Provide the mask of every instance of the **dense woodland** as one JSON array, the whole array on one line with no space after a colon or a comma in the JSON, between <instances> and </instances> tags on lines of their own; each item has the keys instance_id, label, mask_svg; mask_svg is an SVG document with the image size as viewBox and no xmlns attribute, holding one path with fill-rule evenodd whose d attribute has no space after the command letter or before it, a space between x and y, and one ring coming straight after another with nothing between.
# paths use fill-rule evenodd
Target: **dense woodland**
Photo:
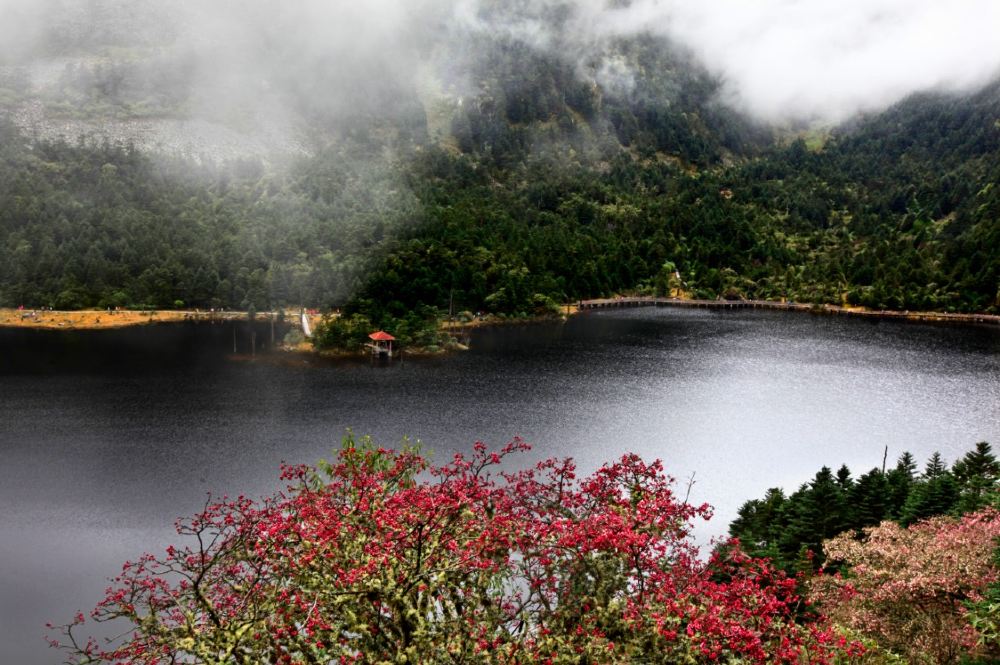
<instances>
[{"instance_id":1,"label":"dense woodland","mask_svg":"<svg viewBox=\"0 0 1000 665\"><path fill-rule=\"evenodd\" d=\"M821 133L762 128L717 103L718 83L684 54L657 40L636 38L617 43L618 54L640 74L630 90L603 89L557 56L500 37L476 51L474 78L482 82L477 95L446 111L421 104L416 92L400 89L385 112L346 117L306 107L314 144L310 154L278 161L249 159L226 162L155 154L95 137L55 141L27 135L8 119L0 119L0 306L86 307L217 307L265 310L291 304L343 308L378 322L420 313L420 319L467 309L514 317L542 313L567 300L631 291L664 293L677 287L696 297L759 298L859 304L875 308L994 312L1000 304L1000 118L1000 84L966 97L919 94L879 114ZM66 72L63 85L81 109L113 81L116 94L143 97L145 88L128 85L129 70ZM10 76L0 84L9 105L23 94ZM122 102L114 113L134 108Z\"/></svg>"},{"instance_id":2,"label":"dense woodland","mask_svg":"<svg viewBox=\"0 0 1000 665\"><path fill-rule=\"evenodd\" d=\"M867 637L879 656L872 655L873 662L987 664L1000 658L1000 595L997 509L1000 505L1000 466L988 442L981 442L950 466L935 452L920 472L911 454L905 452L891 468L874 468L856 478L845 465L835 473L826 467L788 496L781 488L770 488L762 498L745 502L728 530L735 541L718 546L719 552L738 551L769 560L778 568L797 576L805 597L841 627Z\"/></svg>"},{"instance_id":3,"label":"dense woodland","mask_svg":"<svg viewBox=\"0 0 1000 665\"><path fill-rule=\"evenodd\" d=\"M730 535L739 539L744 549L756 556L766 556L787 571L815 569L823 562L822 542L846 531L860 535L865 528L877 525L884 520L893 520L904 526L939 515L959 515L976 511L994 503L1000 477L1000 466L988 442L981 442L949 467L939 454L935 453L920 471L911 453L903 453L893 467L886 469L874 468L857 477L844 465L835 472L824 466L812 479L788 495L780 488L769 489L763 498L748 501L741 506L738 517L730 524Z\"/></svg>"}]
</instances>

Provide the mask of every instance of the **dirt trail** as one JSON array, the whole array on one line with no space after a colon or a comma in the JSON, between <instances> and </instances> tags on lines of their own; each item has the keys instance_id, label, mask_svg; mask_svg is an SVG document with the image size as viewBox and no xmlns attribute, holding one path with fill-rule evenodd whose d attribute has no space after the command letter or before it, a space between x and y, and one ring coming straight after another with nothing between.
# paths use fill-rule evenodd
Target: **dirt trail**
<instances>
[{"instance_id":1,"label":"dirt trail","mask_svg":"<svg viewBox=\"0 0 1000 665\"><path fill-rule=\"evenodd\" d=\"M231 311L186 311L164 310L145 311L123 310L95 310L63 311L22 309L0 309L0 327L14 327L40 329L107 329L168 322L224 320L245 319L247 313ZM267 320L271 313L258 313L256 319Z\"/></svg>"}]
</instances>

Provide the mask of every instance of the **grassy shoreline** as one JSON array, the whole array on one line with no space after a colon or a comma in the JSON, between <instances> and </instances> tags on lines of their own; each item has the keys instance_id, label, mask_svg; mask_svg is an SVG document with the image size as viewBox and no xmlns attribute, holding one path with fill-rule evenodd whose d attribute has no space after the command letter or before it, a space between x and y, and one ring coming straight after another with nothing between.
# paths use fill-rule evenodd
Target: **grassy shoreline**
<instances>
[{"instance_id":1,"label":"grassy shoreline","mask_svg":"<svg viewBox=\"0 0 1000 665\"><path fill-rule=\"evenodd\" d=\"M653 306L689 307L712 309L768 309L786 311L796 311L892 320L1000 325L1000 315L981 313L956 313L928 311L871 310L861 307L847 307L835 305L772 301L747 301L701 300L686 298L659 298L622 296L611 298L583 300L565 307L565 312L557 316L514 318L484 317L465 322L453 321L442 321L441 330L451 332L461 332L482 327L519 324L568 318L588 310L620 307ZM0 327L45 330L92 330L113 329L161 323L246 320L247 313L236 311L170 310L85 310L67 311L0 308ZM268 321L276 313L260 312L255 315L257 321ZM286 320L297 326L297 317L286 314ZM310 316L313 327L320 321L321 316Z\"/></svg>"},{"instance_id":2,"label":"grassy shoreline","mask_svg":"<svg viewBox=\"0 0 1000 665\"><path fill-rule=\"evenodd\" d=\"M246 321L248 313L237 311L174 310L65 310L0 308L0 327L45 330L93 330L114 329L162 323L238 321ZM277 317L277 312L259 312L254 315L256 321L265 322ZM285 313L285 321L297 322L298 316L290 314L290 310ZM320 317L310 316L310 323L314 326Z\"/></svg>"},{"instance_id":3,"label":"grassy shoreline","mask_svg":"<svg viewBox=\"0 0 1000 665\"><path fill-rule=\"evenodd\" d=\"M0 308L0 327L47 330L88 330L111 329L166 322L181 322L190 320L201 313L193 312L161 310L153 311L119 310L87 310L69 311L20 309Z\"/></svg>"},{"instance_id":4,"label":"grassy shoreline","mask_svg":"<svg viewBox=\"0 0 1000 665\"><path fill-rule=\"evenodd\" d=\"M868 310L864 308L775 301L747 301L701 300L689 298L653 298L646 296L618 296L611 298L584 300L565 307L558 315L502 318L494 315L478 317L470 321L444 320L440 322L440 331L451 336L454 344L437 348L410 347L403 350L403 357L417 359L444 355L467 350L473 329L562 321L599 309L649 306L712 309L764 309L819 314L831 316L842 315L878 321L889 320L960 325L1000 325L1000 316L989 314ZM247 321L247 313L238 311L120 310L110 312L101 310L59 311L0 308L0 329L6 328L53 331L98 331L157 324L174 324L192 322ZM309 339L302 338L300 342L292 345L281 344L271 353L232 356L233 360L257 360L304 367L325 363L363 359L369 354L364 350L349 350L338 348L317 349ZM255 313L255 320L263 323L278 315L271 312ZM297 329L301 324L297 315L288 316L287 311L285 321ZM309 314L310 323L314 330L323 317L318 314Z\"/></svg>"}]
</instances>

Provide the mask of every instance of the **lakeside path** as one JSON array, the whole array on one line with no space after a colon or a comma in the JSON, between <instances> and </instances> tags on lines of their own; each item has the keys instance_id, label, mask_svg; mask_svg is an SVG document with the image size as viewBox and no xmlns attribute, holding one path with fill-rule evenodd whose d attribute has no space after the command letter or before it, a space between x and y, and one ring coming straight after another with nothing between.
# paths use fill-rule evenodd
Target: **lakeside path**
<instances>
[{"instance_id":1,"label":"lakeside path","mask_svg":"<svg viewBox=\"0 0 1000 665\"><path fill-rule=\"evenodd\" d=\"M125 310L91 310L65 311L0 308L0 327L8 327L32 329L81 330L111 329L160 323L173 323L195 321L217 321L246 320L247 313L235 311L205 311L159 310L147 311ZM277 314L269 312L258 312L255 317L257 321L266 321ZM298 326L298 316L286 314L286 323Z\"/></svg>"},{"instance_id":2,"label":"lakeside path","mask_svg":"<svg viewBox=\"0 0 1000 665\"><path fill-rule=\"evenodd\" d=\"M933 322L970 323L1000 325L1000 315L934 312L921 312L881 310L789 302L750 300L728 301L623 296L612 298L582 300L567 307L564 316L571 316L583 311L608 308L658 306L715 309L761 309L806 312L871 318ZM114 311L96 310L65 311L0 308L0 327L59 330L100 330L161 323L174 323L192 321L229 321L246 319L247 313L235 311L202 311L158 310L150 311L120 310ZM474 327L521 322L516 320L502 321L490 318L471 322L443 322L443 330L467 330ZM299 317L286 313L286 323L300 328ZM257 321L266 321L277 314L269 312L260 312L256 314ZM310 322L313 327L322 319L320 315L310 315Z\"/></svg>"},{"instance_id":3,"label":"lakeside path","mask_svg":"<svg viewBox=\"0 0 1000 665\"><path fill-rule=\"evenodd\" d=\"M701 308L708 309L760 309L793 311L872 318L933 322L974 323L1000 325L1000 315L935 312L923 312L884 310L872 310L859 307L845 307L833 305L816 305L803 303L755 300L705 300L645 297L618 297L612 298L585 300L579 301L578 306L581 311L606 308L656 306Z\"/></svg>"}]
</instances>

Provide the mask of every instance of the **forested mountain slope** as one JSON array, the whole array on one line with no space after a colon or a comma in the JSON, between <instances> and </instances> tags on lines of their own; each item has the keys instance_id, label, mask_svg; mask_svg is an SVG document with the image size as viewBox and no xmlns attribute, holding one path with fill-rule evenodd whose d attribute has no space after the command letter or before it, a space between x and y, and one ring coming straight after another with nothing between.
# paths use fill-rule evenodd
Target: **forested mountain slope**
<instances>
[{"instance_id":1,"label":"forested mountain slope","mask_svg":"<svg viewBox=\"0 0 1000 665\"><path fill-rule=\"evenodd\" d=\"M1000 110L998 85L964 98L923 94L833 131L824 141L795 139L743 117L719 101L719 83L682 50L657 37L615 39L599 58L579 60L501 33L488 39L457 39L432 57L439 66L418 85L386 85L356 105L300 105L296 110L304 150L273 159L251 156L220 161L178 152L168 156L104 137L62 140L30 131L15 112L31 94L22 87L0 95L7 112L0 131L0 304L66 307L125 305L271 308L288 304L345 305L376 317L449 306L517 315L550 309L554 302L633 289L661 291L677 284L674 269L692 295L844 302L887 308L997 311L1000 274ZM77 96L85 77L76 69L64 87ZM139 91L122 72L117 90ZM466 70L448 73L449 61L461 61ZM115 113L136 113L137 106L120 104Z\"/></svg>"},{"instance_id":2,"label":"forested mountain slope","mask_svg":"<svg viewBox=\"0 0 1000 665\"><path fill-rule=\"evenodd\" d=\"M394 250L365 293L374 302L387 293L396 294L397 308L416 301L443 307L450 293L466 306L513 313L530 311L536 293L558 298L575 298L635 288L665 290L675 266L692 293L704 297L790 298L801 301L861 304L875 308L997 311L1000 280L1000 196L994 186L1000 174L1000 107L996 85L971 97L914 96L884 113L835 130L822 147L810 149L802 138L758 152L744 147L731 162L700 161L689 151L684 162L650 150L633 151L622 145L602 162L574 162L575 150L534 153L510 170L484 168L474 149L458 157L441 154L411 174L413 186L424 205L427 222Z\"/></svg>"}]
</instances>

